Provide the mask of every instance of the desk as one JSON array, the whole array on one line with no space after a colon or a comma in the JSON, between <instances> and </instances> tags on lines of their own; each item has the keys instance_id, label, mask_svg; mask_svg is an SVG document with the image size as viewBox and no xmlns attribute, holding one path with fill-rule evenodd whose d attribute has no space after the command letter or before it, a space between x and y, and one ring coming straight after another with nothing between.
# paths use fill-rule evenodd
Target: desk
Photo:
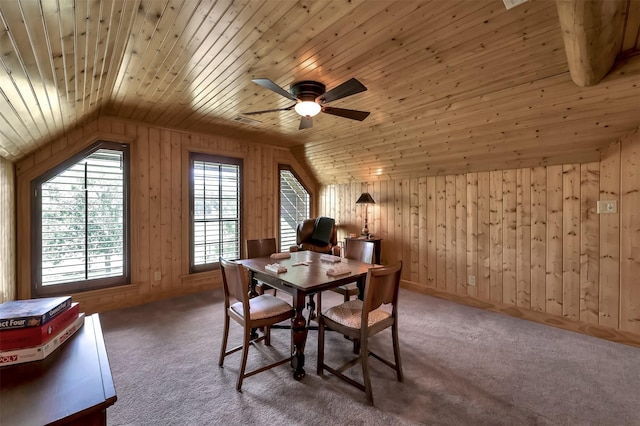
<instances>
[{"instance_id":1,"label":"desk","mask_svg":"<svg viewBox=\"0 0 640 426\"><path fill-rule=\"evenodd\" d=\"M255 278L292 295L295 314L291 321L292 325L292 334L295 350L292 361L294 379L299 380L305 376L304 365L304 349L308 332L306 319L303 314L306 298L309 295L356 281L359 287L363 287L368 271L373 265L353 260L341 259L340 265L347 265L350 269L350 273L338 276L330 276L326 272L336 264L321 260L322 254L310 251L291 252L291 258L276 260L267 257L239 260L250 272L252 278ZM287 272L278 274L265 270L265 265L279 263L287 268ZM309 266L292 266L300 262L309 262ZM250 282L255 282L251 278Z\"/></svg>"},{"instance_id":2,"label":"desk","mask_svg":"<svg viewBox=\"0 0 640 426\"><path fill-rule=\"evenodd\" d=\"M106 409L115 403L117 398L104 343L98 313L85 318L85 324L71 338L43 360L9 366L0 368L0 425L106 425Z\"/></svg>"}]
</instances>

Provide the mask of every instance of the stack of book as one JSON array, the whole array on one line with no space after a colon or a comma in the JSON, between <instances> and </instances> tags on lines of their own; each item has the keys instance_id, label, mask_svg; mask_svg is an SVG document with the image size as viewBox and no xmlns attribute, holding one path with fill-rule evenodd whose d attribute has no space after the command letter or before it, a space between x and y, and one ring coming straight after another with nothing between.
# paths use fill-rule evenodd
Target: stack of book
<instances>
[{"instance_id":1,"label":"stack of book","mask_svg":"<svg viewBox=\"0 0 640 426\"><path fill-rule=\"evenodd\" d=\"M43 298L11 301L0 304L0 367L45 359L84 325L84 313L80 312L78 302L72 302L71 296Z\"/></svg>"}]
</instances>

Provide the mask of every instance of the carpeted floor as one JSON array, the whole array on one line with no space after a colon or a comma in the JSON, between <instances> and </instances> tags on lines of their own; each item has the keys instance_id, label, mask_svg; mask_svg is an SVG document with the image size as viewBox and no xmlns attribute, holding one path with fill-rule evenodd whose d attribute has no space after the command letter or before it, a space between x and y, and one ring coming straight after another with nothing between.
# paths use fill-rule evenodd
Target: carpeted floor
<instances>
[{"instance_id":1,"label":"carpeted floor","mask_svg":"<svg viewBox=\"0 0 640 426\"><path fill-rule=\"evenodd\" d=\"M100 314L118 399L107 413L109 425L415 425L640 425L640 349L593 338L403 290L400 295L400 342L405 381L398 383L392 370L375 360L371 360L375 407L368 406L363 393L327 373L322 378L316 375L317 332L310 330L306 348L306 377L300 382L295 381L287 364L246 379L241 393L234 390L241 353L228 356L222 369L217 364L221 340L223 310L222 291L217 290ZM266 356L281 357L288 352L290 337L288 330L272 330L272 348L251 349L248 370L259 366ZM331 332L326 341L327 359L338 362L351 356L351 342ZM374 347L391 357L391 335L386 331L374 338ZM323 298L324 309L340 301L341 295L329 292ZM239 326L232 322L230 347L241 341ZM357 365L351 373L358 378L361 369Z\"/></svg>"}]
</instances>

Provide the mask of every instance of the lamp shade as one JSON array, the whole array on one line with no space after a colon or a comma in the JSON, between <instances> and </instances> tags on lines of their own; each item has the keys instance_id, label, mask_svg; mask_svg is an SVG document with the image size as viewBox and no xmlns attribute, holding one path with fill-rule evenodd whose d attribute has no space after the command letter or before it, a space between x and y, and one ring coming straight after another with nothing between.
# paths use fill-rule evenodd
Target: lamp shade
<instances>
[{"instance_id":1,"label":"lamp shade","mask_svg":"<svg viewBox=\"0 0 640 426\"><path fill-rule=\"evenodd\" d=\"M362 193L356 202L356 204L375 204L375 202L372 197L368 192L364 192L366 193Z\"/></svg>"}]
</instances>

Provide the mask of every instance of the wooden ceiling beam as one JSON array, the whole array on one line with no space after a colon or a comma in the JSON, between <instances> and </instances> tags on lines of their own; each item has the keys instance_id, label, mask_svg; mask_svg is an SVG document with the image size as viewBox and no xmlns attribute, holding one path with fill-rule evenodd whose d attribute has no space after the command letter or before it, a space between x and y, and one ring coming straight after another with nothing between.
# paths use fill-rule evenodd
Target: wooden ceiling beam
<instances>
[{"instance_id":1,"label":"wooden ceiling beam","mask_svg":"<svg viewBox=\"0 0 640 426\"><path fill-rule=\"evenodd\" d=\"M625 29L625 21L629 0L556 0L557 9L565 47L571 78L579 87L586 87L598 84L613 67L616 57L620 51Z\"/></svg>"}]
</instances>

